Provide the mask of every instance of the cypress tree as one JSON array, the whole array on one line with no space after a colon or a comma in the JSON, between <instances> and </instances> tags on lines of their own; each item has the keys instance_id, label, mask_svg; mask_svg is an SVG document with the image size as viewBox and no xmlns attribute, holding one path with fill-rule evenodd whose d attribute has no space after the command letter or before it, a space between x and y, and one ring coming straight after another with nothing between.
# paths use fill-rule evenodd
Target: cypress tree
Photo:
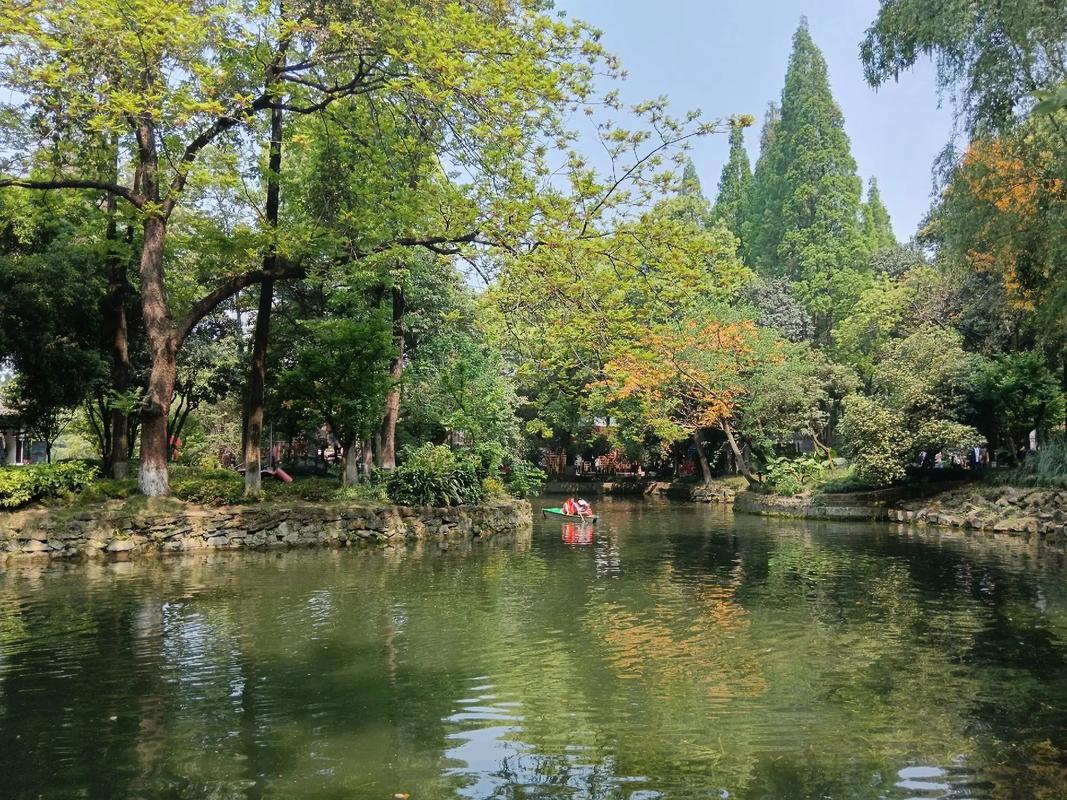
<instances>
[{"instance_id":1,"label":"cypress tree","mask_svg":"<svg viewBox=\"0 0 1067 800\"><path fill-rule=\"evenodd\" d=\"M803 18L795 36L783 91L780 117L769 132L765 124L766 153L761 153L753 183L753 194L760 193L751 206L750 227L764 227L752 245L752 264L765 275L788 278L793 283L797 297L815 321L816 341L827 342L834 319L845 315L866 284L866 254L859 224L862 187L844 128L843 114L832 97L825 60L812 38Z\"/></svg>"},{"instance_id":2,"label":"cypress tree","mask_svg":"<svg viewBox=\"0 0 1067 800\"><path fill-rule=\"evenodd\" d=\"M744 147L744 127L751 117L731 120L729 156L720 176L716 203L714 209L714 217L722 222L738 239L742 240L742 229L748 192L752 176L749 159Z\"/></svg>"},{"instance_id":3,"label":"cypress tree","mask_svg":"<svg viewBox=\"0 0 1067 800\"><path fill-rule=\"evenodd\" d=\"M862 233L867 252L872 254L887 247L897 244L892 228L889 214L881 200L876 179L871 177L868 184L867 199L861 210Z\"/></svg>"},{"instance_id":4,"label":"cypress tree","mask_svg":"<svg viewBox=\"0 0 1067 800\"><path fill-rule=\"evenodd\" d=\"M678 190L678 196L671 203L672 214L680 218L689 220L702 228L709 229L713 222L710 203L704 195L701 183L695 167L691 159L686 158Z\"/></svg>"},{"instance_id":5,"label":"cypress tree","mask_svg":"<svg viewBox=\"0 0 1067 800\"><path fill-rule=\"evenodd\" d=\"M778 139L781 116L779 107L773 102L768 105L760 138L760 151L746 198L741 237L746 264L767 276L775 276L777 248L782 236L781 219L781 173L780 168L781 154Z\"/></svg>"},{"instance_id":6,"label":"cypress tree","mask_svg":"<svg viewBox=\"0 0 1067 800\"><path fill-rule=\"evenodd\" d=\"M703 198L703 194L702 185L695 167L691 159L685 158L679 193L684 196Z\"/></svg>"}]
</instances>

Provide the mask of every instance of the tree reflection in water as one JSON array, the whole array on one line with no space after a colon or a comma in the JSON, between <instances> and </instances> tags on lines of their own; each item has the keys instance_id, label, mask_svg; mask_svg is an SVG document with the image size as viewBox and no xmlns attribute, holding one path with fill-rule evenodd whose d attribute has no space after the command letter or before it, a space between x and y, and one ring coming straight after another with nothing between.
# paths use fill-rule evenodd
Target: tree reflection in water
<instances>
[{"instance_id":1,"label":"tree reflection in water","mask_svg":"<svg viewBox=\"0 0 1067 800\"><path fill-rule=\"evenodd\" d=\"M539 522L533 536L375 552L321 551L233 555L114 564L13 566L0 575L0 763L5 798L115 797L379 798L407 792L412 798L553 796L573 798L732 797L738 798L1067 797L1067 667L1067 586L1062 565L1038 550L873 526L832 526L732 517L692 506L606 501L595 533Z\"/></svg>"}]
</instances>

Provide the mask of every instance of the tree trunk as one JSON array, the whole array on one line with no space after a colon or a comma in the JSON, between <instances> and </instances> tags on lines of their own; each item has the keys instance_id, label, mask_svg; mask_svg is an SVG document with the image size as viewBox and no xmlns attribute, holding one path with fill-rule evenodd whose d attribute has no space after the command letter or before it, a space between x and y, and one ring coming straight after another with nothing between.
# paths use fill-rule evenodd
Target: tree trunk
<instances>
[{"instance_id":1,"label":"tree trunk","mask_svg":"<svg viewBox=\"0 0 1067 800\"><path fill-rule=\"evenodd\" d=\"M713 479L710 466L703 443L700 436L700 429L692 431L691 437L696 450L701 470L704 485L710 485Z\"/></svg>"},{"instance_id":2,"label":"tree trunk","mask_svg":"<svg viewBox=\"0 0 1067 800\"><path fill-rule=\"evenodd\" d=\"M274 280L264 280L261 286L253 343L247 400L244 460L245 464L245 495L252 495L260 492L262 462L261 445L267 365L266 357L269 340L274 284ZM275 106L271 112L271 132L269 150L265 220L271 234L263 259L264 271L270 273L276 268L277 256L276 232L278 227L280 202L280 174L282 155L283 113L280 107ZM267 82L268 87L277 79L273 69L268 69Z\"/></svg>"},{"instance_id":3,"label":"tree trunk","mask_svg":"<svg viewBox=\"0 0 1067 800\"><path fill-rule=\"evenodd\" d=\"M744 476L750 485L757 485L759 482L752 473L743 454L740 449L733 434L731 426L724 420L719 424L720 428L724 433L728 443L734 455L736 463Z\"/></svg>"},{"instance_id":4,"label":"tree trunk","mask_svg":"<svg viewBox=\"0 0 1067 800\"><path fill-rule=\"evenodd\" d=\"M14 429L9 429L4 431L5 454L5 466L14 466L18 464L17 455L18 445L16 433Z\"/></svg>"},{"instance_id":5,"label":"tree trunk","mask_svg":"<svg viewBox=\"0 0 1067 800\"><path fill-rule=\"evenodd\" d=\"M166 220L157 213L146 213L144 220L144 240L140 264L142 308L151 361L151 369L146 393L142 407L141 440L141 462L138 482L141 493L150 496L166 496L169 492L167 431L170 406L175 386L177 344L168 313L163 274L163 262L166 233Z\"/></svg>"},{"instance_id":6,"label":"tree trunk","mask_svg":"<svg viewBox=\"0 0 1067 800\"><path fill-rule=\"evenodd\" d=\"M401 399L400 384L404 368L404 317L406 310L406 298L402 287L394 285L392 295L393 316L392 318L395 353L391 366L391 387L386 399L386 406L381 429L382 443L380 465L383 469L394 470L396 465L395 455L396 427L399 415Z\"/></svg>"},{"instance_id":7,"label":"tree trunk","mask_svg":"<svg viewBox=\"0 0 1067 800\"><path fill-rule=\"evenodd\" d=\"M373 445L373 440L369 438L363 440L361 444L361 450L362 474L365 479L369 480L373 474L374 468Z\"/></svg>"},{"instance_id":8,"label":"tree trunk","mask_svg":"<svg viewBox=\"0 0 1067 800\"><path fill-rule=\"evenodd\" d=\"M128 325L125 306L129 287L126 260L121 252L112 251L109 255L108 276L108 294L105 315L107 322L112 353L111 376L111 388L117 395L124 395L129 389L131 371L128 342ZM129 415L124 407L110 408L110 439L106 469L113 479L125 479L129 474ZM117 198L112 194L107 195L108 219L106 237L113 248L117 243Z\"/></svg>"},{"instance_id":9,"label":"tree trunk","mask_svg":"<svg viewBox=\"0 0 1067 800\"><path fill-rule=\"evenodd\" d=\"M180 342L169 313L164 276L164 259L167 229L167 219L161 205L155 123L148 114L137 117L136 135L138 151L137 181L147 205L142 211L143 239L139 268L142 313L151 364L151 368L141 411L141 459L138 480L140 491L147 496L165 496L169 494L168 455L167 432L170 406L176 379L176 353Z\"/></svg>"},{"instance_id":10,"label":"tree trunk","mask_svg":"<svg viewBox=\"0 0 1067 800\"><path fill-rule=\"evenodd\" d=\"M269 336L271 309L273 301L273 280L265 280L262 285L254 334L245 418L246 423L244 459L245 473L245 495L252 495L260 492L262 463L261 444L264 416L264 399L266 376L266 359Z\"/></svg>"},{"instance_id":11,"label":"tree trunk","mask_svg":"<svg viewBox=\"0 0 1067 800\"><path fill-rule=\"evenodd\" d=\"M359 482L359 461L357 453L356 441L353 439L346 442L343 446L343 460L342 483L345 486L353 485Z\"/></svg>"}]
</instances>

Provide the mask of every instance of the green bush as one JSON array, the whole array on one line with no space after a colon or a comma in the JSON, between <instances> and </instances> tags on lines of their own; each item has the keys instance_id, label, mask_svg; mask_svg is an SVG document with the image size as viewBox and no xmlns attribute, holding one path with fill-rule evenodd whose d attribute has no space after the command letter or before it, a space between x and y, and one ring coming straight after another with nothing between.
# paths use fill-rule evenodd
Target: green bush
<instances>
[{"instance_id":1,"label":"green bush","mask_svg":"<svg viewBox=\"0 0 1067 800\"><path fill-rule=\"evenodd\" d=\"M884 485L862 478L854 474L850 474L825 481L818 488L819 493L833 494L838 493L849 493L873 490L884 487Z\"/></svg>"},{"instance_id":2,"label":"green bush","mask_svg":"<svg viewBox=\"0 0 1067 800\"><path fill-rule=\"evenodd\" d=\"M263 493L270 500L302 500L312 502L325 502L335 499L340 487L338 481L325 478L311 478L296 480L289 485L272 478L264 478L262 483Z\"/></svg>"},{"instance_id":3,"label":"green bush","mask_svg":"<svg viewBox=\"0 0 1067 800\"><path fill-rule=\"evenodd\" d=\"M449 506L480 502L483 496L481 461L453 452L449 447L426 444L416 449L404 451L402 462L388 479L386 486L388 496L393 502L406 505Z\"/></svg>"},{"instance_id":4,"label":"green bush","mask_svg":"<svg viewBox=\"0 0 1067 800\"><path fill-rule=\"evenodd\" d=\"M16 508L34 499L34 484L33 477L28 467L0 468L0 507L7 508Z\"/></svg>"},{"instance_id":5,"label":"green bush","mask_svg":"<svg viewBox=\"0 0 1067 800\"><path fill-rule=\"evenodd\" d=\"M197 470L190 468L177 468L172 470L170 487L173 496L184 501L204 505L224 505L256 502L257 498L246 498L244 494L244 480L242 475L236 472L220 470Z\"/></svg>"},{"instance_id":6,"label":"green bush","mask_svg":"<svg viewBox=\"0 0 1067 800\"><path fill-rule=\"evenodd\" d=\"M983 478L984 482L996 485L1009 485L1039 488L1067 488L1067 439L1062 434L1051 438L1039 447L1037 451L1029 454L1021 466L1011 469L999 469L984 471Z\"/></svg>"},{"instance_id":7,"label":"green bush","mask_svg":"<svg viewBox=\"0 0 1067 800\"><path fill-rule=\"evenodd\" d=\"M768 459L765 472L767 487L776 494L785 495L795 495L803 491L805 483L817 478L822 474L824 467L818 460L809 456L796 459L792 459L785 457L773 457Z\"/></svg>"},{"instance_id":8,"label":"green bush","mask_svg":"<svg viewBox=\"0 0 1067 800\"><path fill-rule=\"evenodd\" d=\"M499 499L507 496L507 492L504 483L498 478L490 476L482 479L482 494L485 499Z\"/></svg>"},{"instance_id":9,"label":"green bush","mask_svg":"<svg viewBox=\"0 0 1067 800\"><path fill-rule=\"evenodd\" d=\"M110 500L119 500L126 499L138 493L137 479L129 478L120 480L110 479L98 479L83 489L79 494L78 501L83 504L100 503Z\"/></svg>"},{"instance_id":10,"label":"green bush","mask_svg":"<svg viewBox=\"0 0 1067 800\"><path fill-rule=\"evenodd\" d=\"M355 484L336 488L335 499L342 501L355 501L388 502L388 496L385 483L380 481L373 481L369 483Z\"/></svg>"},{"instance_id":11,"label":"green bush","mask_svg":"<svg viewBox=\"0 0 1067 800\"><path fill-rule=\"evenodd\" d=\"M72 492L79 492L93 481L97 474L97 470L95 466L78 461L70 461L19 467L0 468L0 508L15 508L33 500L53 497Z\"/></svg>"},{"instance_id":12,"label":"green bush","mask_svg":"<svg viewBox=\"0 0 1067 800\"><path fill-rule=\"evenodd\" d=\"M523 460L516 460L511 463L505 482L505 486L509 494L517 498L526 498L538 495L543 488L546 478L544 471L527 461Z\"/></svg>"},{"instance_id":13,"label":"green bush","mask_svg":"<svg viewBox=\"0 0 1067 800\"><path fill-rule=\"evenodd\" d=\"M1025 467L1036 475L1047 478L1058 478L1067 479L1067 436L1060 434L1050 439L1039 447L1037 451L1028 456Z\"/></svg>"},{"instance_id":14,"label":"green bush","mask_svg":"<svg viewBox=\"0 0 1067 800\"><path fill-rule=\"evenodd\" d=\"M854 394L844 398L844 414L838 430L848 444L856 477L872 486L886 486L905 478L907 457L911 442L911 433L906 430L907 423L903 415L876 399Z\"/></svg>"}]
</instances>

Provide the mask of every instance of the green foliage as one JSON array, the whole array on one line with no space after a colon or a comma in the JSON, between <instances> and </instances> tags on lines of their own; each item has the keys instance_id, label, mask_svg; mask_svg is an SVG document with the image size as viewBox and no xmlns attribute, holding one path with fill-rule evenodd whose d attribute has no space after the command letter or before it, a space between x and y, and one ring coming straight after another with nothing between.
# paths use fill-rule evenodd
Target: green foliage
<instances>
[{"instance_id":1,"label":"green foliage","mask_svg":"<svg viewBox=\"0 0 1067 800\"><path fill-rule=\"evenodd\" d=\"M401 386L402 395L411 400L406 406L402 428L398 436L403 441L445 440L455 432L462 432L465 441L479 448L496 448L497 465L504 452L513 449L518 436L515 409L518 403L510 371L487 329L488 316L458 271L442 259L423 259L410 265L411 287L407 294L408 308L406 319L407 364Z\"/></svg>"},{"instance_id":2,"label":"green foliage","mask_svg":"<svg viewBox=\"0 0 1067 800\"><path fill-rule=\"evenodd\" d=\"M244 479L239 473L225 470L199 470L190 468L182 469L172 469L171 482L171 492L174 497L184 501L201 505L226 505L256 502L259 498L246 498L244 492Z\"/></svg>"},{"instance_id":3,"label":"green foliage","mask_svg":"<svg viewBox=\"0 0 1067 800\"><path fill-rule=\"evenodd\" d=\"M776 330L782 336L793 343L810 340L814 334L813 323L811 317L794 297L789 280L777 278L757 278L744 287L743 296L754 312L753 316L759 325Z\"/></svg>"},{"instance_id":4,"label":"green foliage","mask_svg":"<svg viewBox=\"0 0 1067 800\"><path fill-rule=\"evenodd\" d=\"M840 431L848 443L857 477L878 484L889 484L904 477L907 464L924 451L930 456L940 451L959 450L979 443L982 437L971 427L960 422L974 359L963 351L958 333L928 324L906 338L891 340L882 350L872 374L873 396L853 395L845 400L845 412Z\"/></svg>"},{"instance_id":5,"label":"green foliage","mask_svg":"<svg viewBox=\"0 0 1067 800\"><path fill-rule=\"evenodd\" d=\"M528 498L540 494L547 476L539 467L523 459L514 459L508 465L505 486L507 491L511 496L519 498Z\"/></svg>"},{"instance_id":6,"label":"green foliage","mask_svg":"<svg viewBox=\"0 0 1067 800\"><path fill-rule=\"evenodd\" d=\"M356 303L350 308L344 298L339 298L340 304L330 316L303 320L292 334L293 338L277 348L276 356L283 364L278 372L275 389L278 404L301 417L311 428L326 423L346 447L369 436L380 422L385 396L389 387L389 362L394 353L389 323L381 310Z\"/></svg>"},{"instance_id":7,"label":"green foliage","mask_svg":"<svg viewBox=\"0 0 1067 800\"><path fill-rule=\"evenodd\" d=\"M81 490L77 498L78 504L90 505L105 502L111 500L125 500L137 494L138 489L136 479L125 479L119 480L102 478L94 481Z\"/></svg>"},{"instance_id":8,"label":"green foliage","mask_svg":"<svg viewBox=\"0 0 1067 800\"><path fill-rule=\"evenodd\" d=\"M0 468L0 508L16 508L33 500L59 496L69 493L80 491L93 482L98 472L96 466L83 462L71 461L52 464L42 464L29 466Z\"/></svg>"},{"instance_id":9,"label":"green foliage","mask_svg":"<svg viewBox=\"0 0 1067 800\"><path fill-rule=\"evenodd\" d=\"M981 443L982 437L973 427L954 421L942 419L931 419L922 423L914 433L910 445L909 456L914 457L924 451L929 454L964 450Z\"/></svg>"},{"instance_id":10,"label":"green foliage","mask_svg":"<svg viewBox=\"0 0 1067 800\"><path fill-rule=\"evenodd\" d=\"M1044 476L1052 476L1067 477L1067 436L1060 434L1043 443L1035 453L1031 455L1027 462L1027 467L1036 474Z\"/></svg>"},{"instance_id":11,"label":"green foliage","mask_svg":"<svg viewBox=\"0 0 1067 800\"><path fill-rule=\"evenodd\" d=\"M864 246L867 252L872 254L880 250L893 247L898 244L893 231L889 214L881 199L876 179L871 177L868 184L867 199L861 206L861 234Z\"/></svg>"},{"instance_id":12,"label":"green foliage","mask_svg":"<svg viewBox=\"0 0 1067 800\"><path fill-rule=\"evenodd\" d=\"M339 488L336 481L328 478L319 478L311 477L298 479L289 484L271 479L264 479L262 485L262 493L265 499L282 501L287 500L301 500L311 502L330 502L338 497Z\"/></svg>"},{"instance_id":13,"label":"green foliage","mask_svg":"<svg viewBox=\"0 0 1067 800\"><path fill-rule=\"evenodd\" d=\"M7 508L15 508L31 501L35 497L33 476L29 468L22 467L20 468L0 468L0 507Z\"/></svg>"},{"instance_id":14,"label":"green foliage","mask_svg":"<svg viewBox=\"0 0 1067 800\"><path fill-rule=\"evenodd\" d=\"M839 431L848 444L856 477L863 481L875 486L888 485L905 477L905 464L911 443L906 430L904 417L877 400L863 395L854 394L845 399L843 416Z\"/></svg>"},{"instance_id":15,"label":"green foliage","mask_svg":"<svg viewBox=\"0 0 1067 800\"><path fill-rule=\"evenodd\" d=\"M745 396L735 417L735 427L755 451L770 454L780 442L792 440L796 434L808 434L817 440L834 417L844 396L856 390L857 380L851 370L831 362L819 351L806 344L790 345L780 343L764 354L745 382Z\"/></svg>"},{"instance_id":16,"label":"green foliage","mask_svg":"<svg viewBox=\"0 0 1067 800\"><path fill-rule=\"evenodd\" d=\"M873 87L897 79L926 55L937 65L938 81L945 94L955 100L969 132L1003 131L1012 127L1021 113L1034 103L1033 92L1051 92L1065 80L1064 43L1067 39L1067 5L1043 0L974 0L970 2L929 2L925 0L883 0L876 19L868 30L860 51L867 79Z\"/></svg>"},{"instance_id":17,"label":"green foliage","mask_svg":"<svg viewBox=\"0 0 1067 800\"><path fill-rule=\"evenodd\" d=\"M831 478L821 483L817 488L818 493L845 493L858 492L880 488L885 482L866 479L856 475L853 469L846 474Z\"/></svg>"},{"instance_id":18,"label":"green foliage","mask_svg":"<svg viewBox=\"0 0 1067 800\"><path fill-rule=\"evenodd\" d=\"M925 325L908 337L890 341L880 353L879 362L873 372L873 384L877 392L886 398L889 405L902 414L909 429L915 431L925 420L933 418L954 418L958 416L965 400L973 358L963 350L961 339L955 331L934 325Z\"/></svg>"},{"instance_id":19,"label":"green foliage","mask_svg":"<svg viewBox=\"0 0 1067 800\"><path fill-rule=\"evenodd\" d=\"M798 299L814 320L816 339L826 341L835 320L854 304L866 283L863 241L858 228L862 187L844 128L843 116L831 94L825 61L803 21L796 33L782 94L781 113L770 115L765 125L763 149L754 174L742 233L747 261L764 275L793 280Z\"/></svg>"},{"instance_id":20,"label":"green foliage","mask_svg":"<svg viewBox=\"0 0 1067 800\"><path fill-rule=\"evenodd\" d=\"M1067 436L1057 434L1041 444L1036 452L1029 453L1023 464L1011 469L988 470L983 476L983 481L990 484L1001 485L1067 489Z\"/></svg>"},{"instance_id":21,"label":"green foliage","mask_svg":"<svg viewBox=\"0 0 1067 800\"><path fill-rule=\"evenodd\" d=\"M785 495L795 495L803 491L806 484L815 480L823 473L824 467L822 462L812 457L791 458L774 456L767 459L764 472L766 485L773 493Z\"/></svg>"},{"instance_id":22,"label":"green foliage","mask_svg":"<svg viewBox=\"0 0 1067 800\"><path fill-rule=\"evenodd\" d=\"M1064 393L1057 376L1048 368L1044 355L1034 350L998 355L978 362L970 383L970 399L977 425L984 430L990 440L1004 436L1019 441L1024 440L1031 430L1037 430L1043 437L1053 427L1061 424L1064 413Z\"/></svg>"},{"instance_id":23,"label":"green foliage","mask_svg":"<svg viewBox=\"0 0 1067 800\"><path fill-rule=\"evenodd\" d=\"M498 478L490 476L482 479L482 497L488 499L498 499L504 497L508 494L503 481Z\"/></svg>"},{"instance_id":24,"label":"green foliage","mask_svg":"<svg viewBox=\"0 0 1067 800\"><path fill-rule=\"evenodd\" d=\"M406 450L403 454L403 461L389 477L386 486L389 498L394 502L404 505L417 505L441 507L481 502L483 495L483 477L479 475L480 464L471 458L457 453L445 446L426 444L418 448Z\"/></svg>"},{"instance_id":25,"label":"green foliage","mask_svg":"<svg viewBox=\"0 0 1067 800\"><path fill-rule=\"evenodd\" d=\"M731 120L729 156L720 176L717 195L712 215L720 221L740 240L742 236L745 207L752 176L749 158L744 146L744 129L752 117Z\"/></svg>"}]
</instances>

